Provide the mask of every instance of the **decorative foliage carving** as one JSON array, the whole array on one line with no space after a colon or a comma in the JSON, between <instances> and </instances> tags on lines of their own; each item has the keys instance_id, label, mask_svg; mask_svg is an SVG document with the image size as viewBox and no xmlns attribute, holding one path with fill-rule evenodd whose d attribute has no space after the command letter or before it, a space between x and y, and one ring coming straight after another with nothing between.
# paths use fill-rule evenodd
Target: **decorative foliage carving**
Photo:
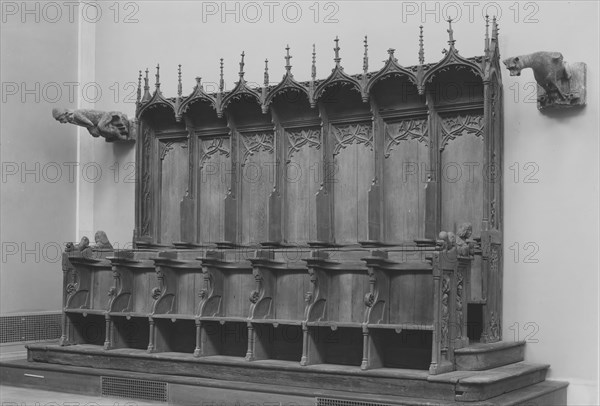
<instances>
[{"instance_id":1,"label":"decorative foliage carving","mask_svg":"<svg viewBox=\"0 0 600 406\"><path fill-rule=\"evenodd\" d=\"M456 318L457 339L462 339L463 335L463 324L464 320L463 307L463 299L464 281L464 277L462 271L457 269L456 296Z\"/></svg>"},{"instance_id":2,"label":"decorative foliage carving","mask_svg":"<svg viewBox=\"0 0 600 406\"><path fill-rule=\"evenodd\" d=\"M466 134L471 134L482 139L483 139L484 123L484 119L483 115L474 115L467 114L463 115L459 115L442 118L441 125L442 135L442 139L440 143L440 151L443 151L450 140L454 140L459 136Z\"/></svg>"},{"instance_id":3,"label":"decorative foliage carving","mask_svg":"<svg viewBox=\"0 0 600 406\"><path fill-rule=\"evenodd\" d=\"M450 292L450 277L446 274L444 274L441 280L442 285L441 316L441 346L442 350L447 350L449 346L449 322L450 312L449 308Z\"/></svg>"},{"instance_id":4,"label":"decorative foliage carving","mask_svg":"<svg viewBox=\"0 0 600 406\"><path fill-rule=\"evenodd\" d=\"M164 160L169 151L173 150L173 146L174 142L170 141L172 142L159 142L159 157L161 161Z\"/></svg>"},{"instance_id":5,"label":"decorative foliage carving","mask_svg":"<svg viewBox=\"0 0 600 406\"><path fill-rule=\"evenodd\" d=\"M450 342L449 338L450 336L450 276L444 273L442 277L442 315L441 342L441 346L442 350L447 350Z\"/></svg>"},{"instance_id":6,"label":"decorative foliage carving","mask_svg":"<svg viewBox=\"0 0 600 406\"><path fill-rule=\"evenodd\" d=\"M310 147L315 147L316 149L320 149L321 145L320 137L321 133L319 129L304 129L296 131L287 132L290 144L287 155L287 163L289 163L293 155L300 150L303 146L307 145Z\"/></svg>"},{"instance_id":7,"label":"decorative foliage carving","mask_svg":"<svg viewBox=\"0 0 600 406\"><path fill-rule=\"evenodd\" d=\"M217 154L224 155L229 158L230 154L230 151L225 144L226 138L217 138L210 140L201 140L200 145L199 167L203 168L205 162L213 155Z\"/></svg>"},{"instance_id":8,"label":"decorative foliage carving","mask_svg":"<svg viewBox=\"0 0 600 406\"><path fill-rule=\"evenodd\" d=\"M145 128L143 136L142 157L142 166L141 189L142 199L141 206L141 236L150 236L151 223L152 221L151 204L152 191L151 184L150 158L151 154L151 132L149 128Z\"/></svg>"},{"instance_id":9,"label":"decorative foliage carving","mask_svg":"<svg viewBox=\"0 0 600 406\"><path fill-rule=\"evenodd\" d=\"M152 290L152 298L155 300L159 299L163 292L166 292L167 288L165 281L165 277L164 272L157 268L156 272L157 278L159 285L158 287L154 287Z\"/></svg>"},{"instance_id":10,"label":"decorative foliage carving","mask_svg":"<svg viewBox=\"0 0 600 406\"><path fill-rule=\"evenodd\" d=\"M248 157L259 151L265 151L269 153L274 153L274 133L256 133L249 135L242 135L242 139L244 146L244 152L241 161L242 167L247 162Z\"/></svg>"},{"instance_id":11,"label":"decorative foliage carving","mask_svg":"<svg viewBox=\"0 0 600 406\"><path fill-rule=\"evenodd\" d=\"M121 284L121 275L119 271L115 270L115 268L113 268L113 282L114 282L113 286L109 288L108 292L108 296L111 298L115 298L118 294L120 290Z\"/></svg>"},{"instance_id":12,"label":"decorative foliage carving","mask_svg":"<svg viewBox=\"0 0 600 406\"><path fill-rule=\"evenodd\" d=\"M397 133L392 135L387 130L390 126L386 126L386 142L384 155L388 159L394 146L398 146L402 140L411 140L415 139L428 145L428 130L427 119L414 119L412 120L402 120L397 126Z\"/></svg>"},{"instance_id":13,"label":"decorative foliage carving","mask_svg":"<svg viewBox=\"0 0 600 406\"><path fill-rule=\"evenodd\" d=\"M334 156L339 154L340 150L354 143L359 144L363 144L369 147L373 150L373 133L370 125L360 124L355 125L337 126L332 126L333 133L336 141L333 153Z\"/></svg>"},{"instance_id":14,"label":"decorative foliage carving","mask_svg":"<svg viewBox=\"0 0 600 406\"><path fill-rule=\"evenodd\" d=\"M488 341L493 342L500 340L500 332L499 321L495 313L495 312L492 311L490 317L488 332Z\"/></svg>"},{"instance_id":15,"label":"decorative foliage carving","mask_svg":"<svg viewBox=\"0 0 600 406\"><path fill-rule=\"evenodd\" d=\"M156 287L154 289L153 287L151 294L152 292L152 297L155 301L156 300L161 296L162 292L160 288Z\"/></svg>"},{"instance_id":16,"label":"decorative foliage carving","mask_svg":"<svg viewBox=\"0 0 600 406\"><path fill-rule=\"evenodd\" d=\"M203 289L200 290L198 295L200 299L204 300L205 299L210 295L213 289L213 275L205 268L203 268L203 277L204 285Z\"/></svg>"}]
</instances>

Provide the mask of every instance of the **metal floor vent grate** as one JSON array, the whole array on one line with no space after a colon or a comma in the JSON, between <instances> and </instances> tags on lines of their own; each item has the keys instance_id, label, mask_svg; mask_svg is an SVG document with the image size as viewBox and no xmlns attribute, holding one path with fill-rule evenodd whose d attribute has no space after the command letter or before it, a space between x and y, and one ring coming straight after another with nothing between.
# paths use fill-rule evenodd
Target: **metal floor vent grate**
<instances>
[{"instance_id":1,"label":"metal floor vent grate","mask_svg":"<svg viewBox=\"0 0 600 406\"><path fill-rule=\"evenodd\" d=\"M166 402L168 401L167 382L154 381L124 378L110 377L102 376L101 383L101 395L107 396L127 398Z\"/></svg>"},{"instance_id":2,"label":"metal floor vent grate","mask_svg":"<svg viewBox=\"0 0 600 406\"><path fill-rule=\"evenodd\" d=\"M61 335L61 313L41 313L39 314L31 314L4 316L0 316L0 343L9 343L25 341L37 341L58 339Z\"/></svg>"},{"instance_id":3,"label":"metal floor vent grate","mask_svg":"<svg viewBox=\"0 0 600 406\"><path fill-rule=\"evenodd\" d=\"M340 399L322 398L317 398L316 406L394 406L386 403L379 403L360 401L356 401Z\"/></svg>"}]
</instances>

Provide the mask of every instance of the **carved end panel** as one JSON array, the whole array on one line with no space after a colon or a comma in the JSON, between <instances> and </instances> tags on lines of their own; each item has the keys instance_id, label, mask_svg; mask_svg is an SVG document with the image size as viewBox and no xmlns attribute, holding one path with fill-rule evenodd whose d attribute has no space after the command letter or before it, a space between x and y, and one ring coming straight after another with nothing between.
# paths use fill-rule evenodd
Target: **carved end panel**
<instances>
[{"instance_id":1,"label":"carved end panel","mask_svg":"<svg viewBox=\"0 0 600 406\"><path fill-rule=\"evenodd\" d=\"M567 77L557 80L557 85L558 91L549 92L542 86L538 83L537 90L537 106L540 111L562 109L576 107L582 107L586 105L586 64L581 62L570 64L566 64L566 75Z\"/></svg>"},{"instance_id":2,"label":"carved end panel","mask_svg":"<svg viewBox=\"0 0 600 406\"><path fill-rule=\"evenodd\" d=\"M180 237L182 242L186 242L190 243L195 241L196 232L195 227L196 222L194 212L195 214L195 203L193 198L189 196L184 196L180 204L181 222L180 231L181 235Z\"/></svg>"}]
</instances>

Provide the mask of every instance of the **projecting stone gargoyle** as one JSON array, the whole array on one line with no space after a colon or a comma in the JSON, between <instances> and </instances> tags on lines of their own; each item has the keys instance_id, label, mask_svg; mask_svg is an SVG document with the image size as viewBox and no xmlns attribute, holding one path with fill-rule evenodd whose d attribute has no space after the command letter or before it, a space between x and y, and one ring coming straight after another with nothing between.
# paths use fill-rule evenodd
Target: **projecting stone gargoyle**
<instances>
[{"instance_id":1,"label":"projecting stone gargoyle","mask_svg":"<svg viewBox=\"0 0 600 406\"><path fill-rule=\"evenodd\" d=\"M52 112L53 117L58 121L62 123L70 123L86 128L93 137L104 137L106 142L127 141L134 139L135 124L129 120L125 114L116 111L106 112L97 110L85 109L70 110L66 109L54 108Z\"/></svg>"},{"instance_id":2,"label":"projecting stone gargoyle","mask_svg":"<svg viewBox=\"0 0 600 406\"><path fill-rule=\"evenodd\" d=\"M535 80L545 91L551 101L557 97L562 101L566 100L568 95L564 94L562 90L564 86L562 82L569 80L571 76L566 63L563 59L563 55L559 52L536 52L531 54L508 58L503 61L509 71L511 76L520 76L521 70L530 67L533 71Z\"/></svg>"}]
</instances>

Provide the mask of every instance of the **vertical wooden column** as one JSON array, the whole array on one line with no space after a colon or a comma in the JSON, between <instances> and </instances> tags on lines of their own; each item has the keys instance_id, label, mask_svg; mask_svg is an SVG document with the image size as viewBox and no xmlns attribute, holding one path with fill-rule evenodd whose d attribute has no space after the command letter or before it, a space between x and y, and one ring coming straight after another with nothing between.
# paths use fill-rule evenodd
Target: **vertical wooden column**
<instances>
[{"instance_id":1,"label":"vertical wooden column","mask_svg":"<svg viewBox=\"0 0 600 406\"><path fill-rule=\"evenodd\" d=\"M380 183L383 179L383 163L384 141L384 123L379 113L379 108L374 98L370 98L370 105L372 116L372 125L374 149L374 176L371 187L368 193L368 240L375 243L383 241L384 229L386 223L382 216L383 214L383 197Z\"/></svg>"},{"instance_id":2,"label":"vertical wooden column","mask_svg":"<svg viewBox=\"0 0 600 406\"><path fill-rule=\"evenodd\" d=\"M462 348L469 345L469 339L467 334L468 306L470 299L470 285L471 263L471 258L465 257L458 257L455 282L456 298L456 321L455 348Z\"/></svg>"},{"instance_id":3,"label":"vertical wooden column","mask_svg":"<svg viewBox=\"0 0 600 406\"><path fill-rule=\"evenodd\" d=\"M281 244L283 240L282 225L283 197L285 184L283 175L284 159L285 130L281 124L278 116L273 105L270 108L272 120L274 127L274 153L275 165L273 166L275 171L274 176L274 181L273 190L269 197L269 205L268 212L269 218L268 237L269 243L276 245Z\"/></svg>"},{"instance_id":4,"label":"vertical wooden column","mask_svg":"<svg viewBox=\"0 0 600 406\"><path fill-rule=\"evenodd\" d=\"M332 152L332 142L330 134L330 125L325 108L322 101L318 101L319 115L321 119L322 139L323 173L323 182L319 190L316 195L316 213L317 235L317 242L323 244L330 244L334 243L333 215L334 200L333 189L333 184L335 173L334 162Z\"/></svg>"},{"instance_id":5,"label":"vertical wooden column","mask_svg":"<svg viewBox=\"0 0 600 406\"><path fill-rule=\"evenodd\" d=\"M428 124L430 163L430 167L427 169L431 172L427 176L427 181L425 199L425 238L433 240L437 239L438 234L441 230L441 175L439 145L439 117L436 111L434 96L429 90L426 94L426 100L428 108Z\"/></svg>"},{"instance_id":6,"label":"vertical wooden column","mask_svg":"<svg viewBox=\"0 0 600 406\"><path fill-rule=\"evenodd\" d=\"M138 136L136 152L136 172L138 179L136 182L136 228L134 234L135 242L151 243L156 242L155 225L154 198L155 180L153 176L152 162L154 162L153 158L156 154L156 147L153 132L145 120L140 119L138 126Z\"/></svg>"},{"instance_id":7,"label":"vertical wooden column","mask_svg":"<svg viewBox=\"0 0 600 406\"><path fill-rule=\"evenodd\" d=\"M456 321L456 272L457 262L456 249L448 251L446 250L434 253L433 260L434 296L434 323L432 353L432 361L429 369L429 373L434 375L452 371L454 368L453 360L454 356L454 340Z\"/></svg>"},{"instance_id":8,"label":"vertical wooden column","mask_svg":"<svg viewBox=\"0 0 600 406\"><path fill-rule=\"evenodd\" d=\"M486 303L484 307L483 318L483 329L481 341L487 343L500 341L502 337L501 327L502 315L502 283L503 279L502 250L502 236L500 232L496 230L482 232L482 262L484 270L483 291L484 299Z\"/></svg>"},{"instance_id":9,"label":"vertical wooden column","mask_svg":"<svg viewBox=\"0 0 600 406\"><path fill-rule=\"evenodd\" d=\"M62 314L62 318L61 322L62 330L61 336L59 341L59 345L64 346L69 344L68 323L68 318L66 314L65 310L67 306L67 301L69 296L69 292L67 288L71 274L74 270L72 265L69 260L69 253L63 253L62 255L63 287Z\"/></svg>"},{"instance_id":10,"label":"vertical wooden column","mask_svg":"<svg viewBox=\"0 0 600 406\"><path fill-rule=\"evenodd\" d=\"M224 201L224 239L226 243L234 244L238 244L241 238L241 228L239 222L239 206L241 203L241 183L239 178L241 177L241 170L239 157L240 141L240 135L236 128L234 121L230 114L225 112L228 127L230 130L231 143L230 166L231 173L229 190Z\"/></svg>"},{"instance_id":11,"label":"vertical wooden column","mask_svg":"<svg viewBox=\"0 0 600 406\"><path fill-rule=\"evenodd\" d=\"M103 347L104 350L108 350L112 348L113 338L113 332L112 334L113 327L113 323L111 318L109 314L107 312L105 315L105 341Z\"/></svg>"},{"instance_id":12,"label":"vertical wooden column","mask_svg":"<svg viewBox=\"0 0 600 406\"><path fill-rule=\"evenodd\" d=\"M188 140L187 144L188 154L188 184L186 193L181 202L180 206L181 220L181 224L180 228L181 232L181 241L190 243L197 242L197 226L199 229L202 219L196 219L196 201L197 169L198 165L197 160L197 137L186 118L186 128L188 132Z\"/></svg>"}]
</instances>

